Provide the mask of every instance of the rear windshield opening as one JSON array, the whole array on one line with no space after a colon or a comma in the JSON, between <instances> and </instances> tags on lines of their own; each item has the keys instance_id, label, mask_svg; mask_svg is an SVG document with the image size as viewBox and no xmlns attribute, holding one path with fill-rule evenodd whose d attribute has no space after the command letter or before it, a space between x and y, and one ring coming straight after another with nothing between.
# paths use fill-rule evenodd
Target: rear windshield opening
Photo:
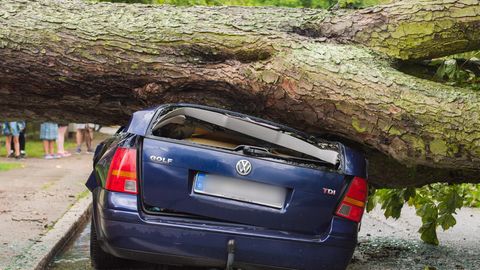
<instances>
[{"instance_id":1,"label":"rear windshield opening","mask_svg":"<svg viewBox=\"0 0 480 270\"><path fill-rule=\"evenodd\" d=\"M184 141L186 142L242 153L248 155L264 158L280 160L286 162L313 167L321 166L336 167L320 160L297 151L273 144L223 127L210 123L205 122L188 116L182 116L182 118L155 129L152 133L155 136Z\"/></svg>"}]
</instances>

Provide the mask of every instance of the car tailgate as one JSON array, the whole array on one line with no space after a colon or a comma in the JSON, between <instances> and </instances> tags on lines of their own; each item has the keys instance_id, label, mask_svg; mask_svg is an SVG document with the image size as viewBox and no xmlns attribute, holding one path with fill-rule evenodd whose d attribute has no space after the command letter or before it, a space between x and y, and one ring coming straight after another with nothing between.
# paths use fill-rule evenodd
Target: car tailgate
<instances>
[{"instance_id":1,"label":"car tailgate","mask_svg":"<svg viewBox=\"0 0 480 270\"><path fill-rule=\"evenodd\" d=\"M322 170L298 166L290 163L258 158L224 150L161 139L144 138L141 158L140 185L143 204L148 207L158 209L158 213L178 213L227 222L312 234L323 234L329 226L342 189L345 184L345 176L332 170ZM246 176L238 173L236 166L240 160L247 160L251 165L251 170ZM208 179L212 190L206 192L198 181ZM215 189L223 181L235 190ZM238 187L246 187L246 191L238 191ZM235 195L251 198L243 200ZM248 192L249 188L253 194L238 194ZM261 198L263 193L269 198ZM279 195L282 199L279 204Z\"/></svg>"}]
</instances>

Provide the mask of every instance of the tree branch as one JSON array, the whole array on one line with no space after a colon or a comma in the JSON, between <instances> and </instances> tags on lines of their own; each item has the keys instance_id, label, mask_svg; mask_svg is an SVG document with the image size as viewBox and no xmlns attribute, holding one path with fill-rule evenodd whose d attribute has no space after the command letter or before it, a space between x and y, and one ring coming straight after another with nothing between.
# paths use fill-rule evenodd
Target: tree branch
<instances>
[{"instance_id":1,"label":"tree branch","mask_svg":"<svg viewBox=\"0 0 480 270\"><path fill-rule=\"evenodd\" d=\"M436 0L434 1L400 1L385 5L377 6L352 12L339 11L334 14L314 18L296 30L298 32L313 37L322 37L339 41L360 43L394 58L405 60L429 59L464 52L480 49L480 2L476 0Z\"/></svg>"}]
</instances>

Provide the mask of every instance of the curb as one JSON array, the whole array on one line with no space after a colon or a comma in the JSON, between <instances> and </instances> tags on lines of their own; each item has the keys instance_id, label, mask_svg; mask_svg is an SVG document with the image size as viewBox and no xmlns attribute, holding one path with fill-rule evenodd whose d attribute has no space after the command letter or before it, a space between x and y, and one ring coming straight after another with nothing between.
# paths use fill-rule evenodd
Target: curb
<instances>
[{"instance_id":1,"label":"curb","mask_svg":"<svg viewBox=\"0 0 480 270\"><path fill-rule=\"evenodd\" d=\"M55 255L61 251L67 243L69 243L82 227L84 225L90 220L91 212L91 204L92 198L90 192L89 195L79 200L55 223L54 227L50 230L30 247L25 251L23 256L19 258L9 267L6 269L30 269L41 270L46 269L48 265Z\"/></svg>"}]
</instances>

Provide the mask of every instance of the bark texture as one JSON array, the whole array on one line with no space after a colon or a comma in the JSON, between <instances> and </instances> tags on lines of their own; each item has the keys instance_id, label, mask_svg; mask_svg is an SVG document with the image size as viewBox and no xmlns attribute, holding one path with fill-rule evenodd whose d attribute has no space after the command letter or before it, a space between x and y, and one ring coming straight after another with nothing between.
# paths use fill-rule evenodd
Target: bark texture
<instances>
[{"instance_id":1,"label":"bark texture","mask_svg":"<svg viewBox=\"0 0 480 270\"><path fill-rule=\"evenodd\" d=\"M406 48L401 44L412 35L390 36L370 44L355 37L384 33L365 27L355 35L339 30L344 39L328 35L324 37L312 37L311 30L325 22L325 29L335 29L333 15L320 10L275 8L207 7L180 7L113 4L91 4L78 1L27 0L2 0L0 12L0 117L47 118L106 123L124 123L133 111L147 106L170 102L190 102L219 106L268 118L314 133L331 134L364 148L370 159L370 181L381 186L409 186L442 181L455 182L480 182L480 110L478 93L408 76L395 69L389 56L412 59L428 57L426 45ZM430 3L434 6L451 5L466 14L449 17L452 33L458 33L457 27L470 17L470 10L479 6L478 1L439 0L433 2L418 2L418 10L425 10L424 3ZM377 26L376 15L388 16L387 10L415 10L416 2L401 2L343 15L350 19L359 16ZM455 52L479 48L478 39L456 44ZM425 44L435 44L450 38L448 34L424 35ZM400 43L399 48L413 53L399 52L397 56L378 44ZM418 14L412 11L409 16L392 16L415 21ZM341 44L337 41L360 42L373 48L351 44ZM435 22L436 10L431 10L432 17L419 20ZM451 49L444 49L439 55L451 53Z\"/></svg>"},{"instance_id":2,"label":"bark texture","mask_svg":"<svg viewBox=\"0 0 480 270\"><path fill-rule=\"evenodd\" d=\"M353 12L346 12L342 11L332 14L313 18L298 29L299 33L314 37L323 37L344 42L349 41L363 44L371 48L386 54L391 57L406 60L428 59L474 50L480 46L480 6L477 0L462 0L424 1L400 1L387 5L375 7Z\"/></svg>"}]
</instances>

